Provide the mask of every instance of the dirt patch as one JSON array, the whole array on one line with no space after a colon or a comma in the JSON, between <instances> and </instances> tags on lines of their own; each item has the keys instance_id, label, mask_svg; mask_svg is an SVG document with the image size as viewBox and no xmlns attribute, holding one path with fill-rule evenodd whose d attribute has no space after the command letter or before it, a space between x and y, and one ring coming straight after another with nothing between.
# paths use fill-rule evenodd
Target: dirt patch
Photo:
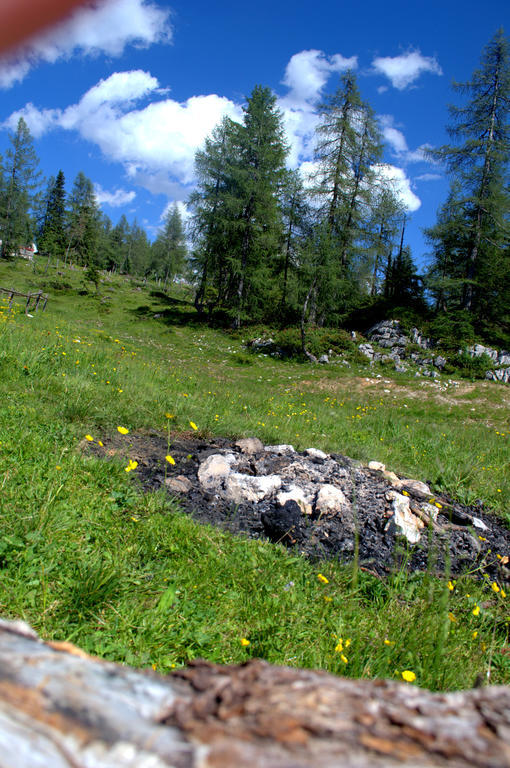
<instances>
[{"instance_id":1,"label":"dirt patch","mask_svg":"<svg viewBox=\"0 0 510 768\"><path fill-rule=\"evenodd\" d=\"M179 499L182 509L199 522L213 525L250 538L263 538L282 543L309 558L352 561L357 548L360 565L380 575L393 571L405 563L413 570L432 568L437 572L444 572L446 562L450 561L451 574L457 575L467 570L483 572L505 584L509 579L510 531L481 506L466 507L443 495L433 497L423 484L387 476L339 454L323 454L319 451L299 453L283 446L282 450L260 445L253 453L246 454L232 441L226 438L200 439L195 433L171 435L169 447L167 436L155 433L116 435L104 439L104 446L88 443L86 449L107 460L138 462L129 475L147 490L165 489ZM228 495L228 482L221 480L210 486L199 481L199 470L212 455L219 455L221 463L233 472L230 484L238 495L243 483L260 495L254 502L245 497ZM280 497L299 485L308 503ZM280 493L259 491L268 478L278 478ZM323 493L325 488L346 502L330 509ZM418 533L415 541L400 520L406 516L417 524ZM166 460L168 454L173 463Z\"/></svg>"}]
</instances>

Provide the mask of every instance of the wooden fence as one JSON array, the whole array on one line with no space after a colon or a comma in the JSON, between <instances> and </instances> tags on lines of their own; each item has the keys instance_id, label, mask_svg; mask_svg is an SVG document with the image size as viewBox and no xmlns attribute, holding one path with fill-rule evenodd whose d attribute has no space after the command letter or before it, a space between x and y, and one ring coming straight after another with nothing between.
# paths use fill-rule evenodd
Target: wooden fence
<instances>
[{"instance_id":1,"label":"wooden fence","mask_svg":"<svg viewBox=\"0 0 510 768\"><path fill-rule=\"evenodd\" d=\"M31 308L34 313L38 309L41 302L42 302L42 310L46 309L46 304L48 300L48 296L41 291L39 291L32 293L23 293L10 289L0 287L0 294L7 294L9 298L9 310L11 310L15 297L21 297L26 299L25 309L25 313L28 313ZM30 306L33 301L33 307Z\"/></svg>"}]
</instances>

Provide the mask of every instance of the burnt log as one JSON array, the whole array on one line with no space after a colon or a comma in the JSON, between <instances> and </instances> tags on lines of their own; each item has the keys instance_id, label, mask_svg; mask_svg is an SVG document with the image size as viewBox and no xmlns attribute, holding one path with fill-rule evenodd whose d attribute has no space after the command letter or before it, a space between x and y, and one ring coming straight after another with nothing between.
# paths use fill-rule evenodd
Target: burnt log
<instances>
[{"instance_id":1,"label":"burnt log","mask_svg":"<svg viewBox=\"0 0 510 768\"><path fill-rule=\"evenodd\" d=\"M378 768L392 766L468 768L502 768L510 766L510 688L490 687L445 694L432 693L408 684L382 680L352 680L317 671L275 667L257 660L238 666L224 666L198 661L165 677L150 670L139 671L95 658L68 643L45 643L23 622L0 622L0 768L169 768L240 768L327 768Z\"/></svg>"}]
</instances>

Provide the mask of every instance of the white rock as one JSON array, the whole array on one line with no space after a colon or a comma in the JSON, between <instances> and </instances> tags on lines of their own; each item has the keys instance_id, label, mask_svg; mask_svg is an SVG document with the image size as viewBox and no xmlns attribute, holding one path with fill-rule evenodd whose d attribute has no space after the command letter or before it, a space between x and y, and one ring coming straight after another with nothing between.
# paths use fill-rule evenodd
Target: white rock
<instances>
[{"instance_id":1,"label":"white rock","mask_svg":"<svg viewBox=\"0 0 510 768\"><path fill-rule=\"evenodd\" d=\"M308 448L303 452L312 458L315 458L325 460L329 458L327 453L324 452L318 449L312 448Z\"/></svg>"},{"instance_id":2,"label":"white rock","mask_svg":"<svg viewBox=\"0 0 510 768\"><path fill-rule=\"evenodd\" d=\"M420 538L420 532L424 527L424 522L410 511L409 498L400 494L392 490L386 494L386 498L392 501L394 513L393 519L396 525L402 532L409 542L414 544L418 542Z\"/></svg>"},{"instance_id":3,"label":"white rock","mask_svg":"<svg viewBox=\"0 0 510 768\"><path fill-rule=\"evenodd\" d=\"M395 487L400 483L400 479L394 472L387 470L386 469L383 473L384 477Z\"/></svg>"},{"instance_id":4,"label":"white rock","mask_svg":"<svg viewBox=\"0 0 510 768\"><path fill-rule=\"evenodd\" d=\"M370 461L368 465L369 470L374 470L384 472L386 468L384 464L380 462L374 461Z\"/></svg>"},{"instance_id":5,"label":"white rock","mask_svg":"<svg viewBox=\"0 0 510 768\"><path fill-rule=\"evenodd\" d=\"M291 445L282 444L280 445L267 446L263 449L267 452L273 453L279 455L287 455L295 453L295 448Z\"/></svg>"},{"instance_id":6,"label":"white rock","mask_svg":"<svg viewBox=\"0 0 510 768\"><path fill-rule=\"evenodd\" d=\"M259 452L264 449L264 445L259 439L254 437L245 438L238 440L235 444L241 451L242 453L249 454L254 454Z\"/></svg>"},{"instance_id":7,"label":"white rock","mask_svg":"<svg viewBox=\"0 0 510 768\"><path fill-rule=\"evenodd\" d=\"M488 527L483 521L476 517L471 518L473 519L473 525L478 528L482 530L488 530Z\"/></svg>"},{"instance_id":8,"label":"white rock","mask_svg":"<svg viewBox=\"0 0 510 768\"><path fill-rule=\"evenodd\" d=\"M205 490L215 490L221 485L231 472L231 455L213 454L208 457L200 466L198 472L198 478L201 485Z\"/></svg>"},{"instance_id":9,"label":"white rock","mask_svg":"<svg viewBox=\"0 0 510 768\"><path fill-rule=\"evenodd\" d=\"M316 510L321 514L332 514L348 510L350 506L348 501L343 492L338 488L330 484L324 484L321 487L317 495L316 502Z\"/></svg>"},{"instance_id":10,"label":"white rock","mask_svg":"<svg viewBox=\"0 0 510 768\"><path fill-rule=\"evenodd\" d=\"M282 481L279 475L268 475L259 477L233 472L227 478L225 486L225 497L229 500L236 504L247 502L257 502L265 498L281 488Z\"/></svg>"},{"instance_id":11,"label":"white rock","mask_svg":"<svg viewBox=\"0 0 510 768\"><path fill-rule=\"evenodd\" d=\"M290 486L287 491L282 491L277 494L277 501L280 506L284 506L286 502L292 500L296 502L304 514L310 515L312 512L312 507L311 500L306 495L302 488L295 486Z\"/></svg>"}]
</instances>

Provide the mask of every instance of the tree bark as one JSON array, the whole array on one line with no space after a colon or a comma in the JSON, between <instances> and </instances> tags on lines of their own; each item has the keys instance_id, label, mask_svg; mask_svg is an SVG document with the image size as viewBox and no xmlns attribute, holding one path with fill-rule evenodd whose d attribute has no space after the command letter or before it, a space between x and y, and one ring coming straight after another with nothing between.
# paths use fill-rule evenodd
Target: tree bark
<instances>
[{"instance_id":1,"label":"tree bark","mask_svg":"<svg viewBox=\"0 0 510 768\"><path fill-rule=\"evenodd\" d=\"M0 622L0 768L113 768L240 768L388 768L399 765L415 768L510 768L510 688L502 687L483 688L448 694L434 694L409 684L380 680L352 680L317 671L276 667L257 659L240 666L221 666L198 660L166 677L149 670L139 671L91 657L69 643L43 643L24 622Z\"/></svg>"}]
</instances>

